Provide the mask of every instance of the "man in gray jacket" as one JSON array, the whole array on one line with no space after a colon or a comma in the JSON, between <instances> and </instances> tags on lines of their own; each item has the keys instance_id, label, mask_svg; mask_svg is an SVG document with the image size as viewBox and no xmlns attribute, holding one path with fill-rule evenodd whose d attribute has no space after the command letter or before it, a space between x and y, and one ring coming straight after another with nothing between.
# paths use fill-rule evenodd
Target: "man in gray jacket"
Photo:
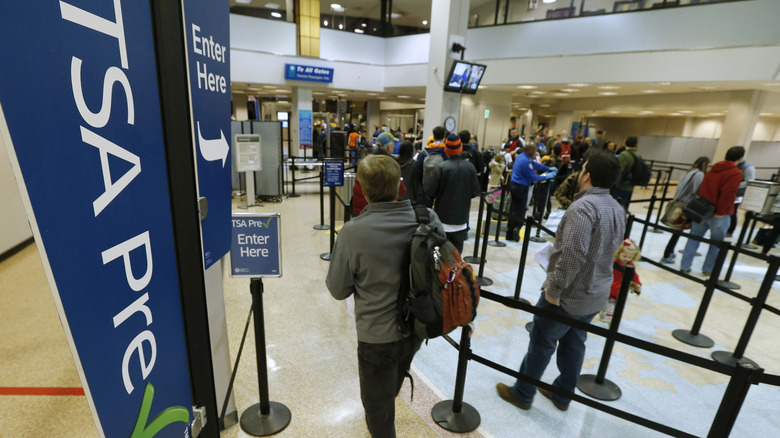
<instances>
[{"instance_id":1,"label":"man in gray jacket","mask_svg":"<svg viewBox=\"0 0 780 438\"><path fill-rule=\"evenodd\" d=\"M422 341L413 334L405 335L399 330L397 300L401 284L404 256L411 238L418 224L414 210L409 200L397 201L401 173L399 164L392 157L384 155L369 155L359 163L358 179L368 204L359 216L345 223L333 248L326 284L333 297L342 300L354 294L356 323L358 342L358 362L361 396L367 425L372 437L395 437L394 416L394 402L414 356ZM429 211L430 221L440 233L445 234L434 211Z\"/></svg>"}]
</instances>

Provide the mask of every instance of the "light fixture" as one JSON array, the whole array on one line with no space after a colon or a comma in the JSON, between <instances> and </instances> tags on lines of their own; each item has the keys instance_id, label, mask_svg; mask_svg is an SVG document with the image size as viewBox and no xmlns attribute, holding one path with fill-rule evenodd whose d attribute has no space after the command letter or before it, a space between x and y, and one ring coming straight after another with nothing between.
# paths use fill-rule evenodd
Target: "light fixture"
<instances>
[{"instance_id":1,"label":"light fixture","mask_svg":"<svg viewBox=\"0 0 780 438\"><path fill-rule=\"evenodd\" d=\"M365 32L361 29L354 29L355 34L356 33L362 34Z\"/></svg>"},{"instance_id":2,"label":"light fixture","mask_svg":"<svg viewBox=\"0 0 780 438\"><path fill-rule=\"evenodd\" d=\"M275 3L267 3L266 5L265 3L265 8L270 9L280 9L280 5Z\"/></svg>"},{"instance_id":3,"label":"light fixture","mask_svg":"<svg viewBox=\"0 0 780 438\"><path fill-rule=\"evenodd\" d=\"M422 23L423 25L427 25L428 23L428 21L427 20L423 20Z\"/></svg>"},{"instance_id":4,"label":"light fixture","mask_svg":"<svg viewBox=\"0 0 780 438\"><path fill-rule=\"evenodd\" d=\"M538 106L545 108L550 107L550 104L541 104Z\"/></svg>"},{"instance_id":5,"label":"light fixture","mask_svg":"<svg viewBox=\"0 0 780 438\"><path fill-rule=\"evenodd\" d=\"M324 22L323 20L324 26L328 26L328 20L324 20Z\"/></svg>"},{"instance_id":6,"label":"light fixture","mask_svg":"<svg viewBox=\"0 0 780 438\"><path fill-rule=\"evenodd\" d=\"M338 27L340 30L343 30L343 24L339 24Z\"/></svg>"},{"instance_id":7,"label":"light fixture","mask_svg":"<svg viewBox=\"0 0 780 438\"><path fill-rule=\"evenodd\" d=\"M613 96L619 94L615 92L600 92L597 94L604 96Z\"/></svg>"},{"instance_id":8,"label":"light fixture","mask_svg":"<svg viewBox=\"0 0 780 438\"><path fill-rule=\"evenodd\" d=\"M571 83L567 85L571 87L587 87L591 85L587 83Z\"/></svg>"},{"instance_id":9,"label":"light fixture","mask_svg":"<svg viewBox=\"0 0 780 438\"><path fill-rule=\"evenodd\" d=\"M277 12L273 12L272 11L271 16L275 18L280 18L282 17L281 13Z\"/></svg>"},{"instance_id":10,"label":"light fixture","mask_svg":"<svg viewBox=\"0 0 780 438\"><path fill-rule=\"evenodd\" d=\"M236 0L237 3L245 4L249 4L253 1L251 0Z\"/></svg>"},{"instance_id":11,"label":"light fixture","mask_svg":"<svg viewBox=\"0 0 780 438\"><path fill-rule=\"evenodd\" d=\"M711 113L708 115L713 116L722 116L725 114L721 113L717 113L717 112L715 113Z\"/></svg>"},{"instance_id":12,"label":"light fixture","mask_svg":"<svg viewBox=\"0 0 780 438\"><path fill-rule=\"evenodd\" d=\"M768 83L764 83L763 85L765 86L772 87L776 86L780 86L780 82L772 82Z\"/></svg>"},{"instance_id":13,"label":"light fixture","mask_svg":"<svg viewBox=\"0 0 780 438\"><path fill-rule=\"evenodd\" d=\"M549 4L550 3L554 3L557 1L555 0L543 0L543 3Z\"/></svg>"},{"instance_id":14,"label":"light fixture","mask_svg":"<svg viewBox=\"0 0 780 438\"><path fill-rule=\"evenodd\" d=\"M659 93L660 91L661 90L648 89L646 90L642 90L642 92L648 94Z\"/></svg>"},{"instance_id":15,"label":"light fixture","mask_svg":"<svg viewBox=\"0 0 780 438\"><path fill-rule=\"evenodd\" d=\"M671 116L681 116L684 114L677 112L673 113L668 114Z\"/></svg>"},{"instance_id":16,"label":"light fixture","mask_svg":"<svg viewBox=\"0 0 780 438\"><path fill-rule=\"evenodd\" d=\"M678 112L682 114L690 114L694 112L690 110L689 110L679 110Z\"/></svg>"},{"instance_id":17,"label":"light fixture","mask_svg":"<svg viewBox=\"0 0 780 438\"><path fill-rule=\"evenodd\" d=\"M335 3L334 3L330 5L330 7L331 9L336 12L343 12L344 10L343 6L339 4Z\"/></svg>"},{"instance_id":18,"label":"light fixture","mask_svg":"<svg viewBox=\"0 0 780 438\"><path fill-rule=\"evenodd\" d=\"M559 97L565 97L570 96L566 93L552 93L552 96Z\"/></svg>"},{"instance_id":19,"label":"light fixture","mask_svg":"<svg viewBox=\"0 0 780 438\"><path fill-rule=\"evenodd\" d=\"M540 95L542 94L546 94L546 92L544 91L534 90L536 91L531 91L530 94Z\"/></svg>"},{"instance_id":20,"label":"light fixture","mask_svg":"<svg viewBox=\"0 0 780 438\"><path fill-rule=\"evenodd\" d=\"M657 83L656 84L656 85L661 86L667 86L671 85L671 82L659 82Z\"/></svg>"},{"instance_id":21,"label":"light fixture","mask_svg":"<svg viewBox=\"0 0 780 438\"><path fill-rule=\"evenodd\" d=\"M367 28L367 24L365 23L361 23L361 27L365 28L366 26Z\"/></svg>"},{"instance_id":22,"label":"light fixture","mask_svg":"<svg viewBox=\"0 0 780 438\"><path fill-rule=\"evenodd\" d=\"M559 91L571 93L572 92L578 92L581 90L574 88L564 88L566 89L562 89Z\"/></svg>"},{"instance_id":23,"label":"light fixture","mask_svg":"<svg viewBox=\"0 0 780 438\"><path fill-rule=\"evenodd\" d=\"M654 114L654 111L642 110L644 111L640 111L639 114L642 115Z\"/></svg>"},{"instance_id":24,"label":"light fixture","mask_svg":"<svg viewBox=\"0 0 780 438\"><path fill-rule=\"evenodd\" d=\"M772 116L772 113L760 113L760 116L764 116L764 117L768 116Z\"/></svg>"},{"instance_id":25,"label":"light fixture","mask_svg":"<svg viewBox=\"0 0 780 438\"><path fill-rule=\"evenodd\" d=\"M403 15L399 13L394 12L390 14L392 19L397 19L403 16Z\"/></svg>"},{"instance_id":26,"label":"light fixture","mask_svg":"<svg viewBox=\"0 0 780 438\"><path fill-rule=\"evenodd\" d=\"M409 96L403 95L400 95L396 97L400 98L409 98Z\"/></svg>"},{"instance_id":27,"label":"light fixture","mask_svg":"<svg viewBox=\"0 0 780 438\"><path fill-rule=\"evenodd\" d=\"M520 85L516 87L518 88L525 89L535 89L539 87L532 85Z\"/></svg>"},{"instance_id":28,"label":"light fixture","mask_svg":"<svg viewBox=\"0 0 780 438\"><path fill-rule=\"evenodd\" d=\"M604 85L605 86L600 86L598 87L599 89L610 90L618 89L622 88L620 86Z\"/></svg>"}]
</instances>

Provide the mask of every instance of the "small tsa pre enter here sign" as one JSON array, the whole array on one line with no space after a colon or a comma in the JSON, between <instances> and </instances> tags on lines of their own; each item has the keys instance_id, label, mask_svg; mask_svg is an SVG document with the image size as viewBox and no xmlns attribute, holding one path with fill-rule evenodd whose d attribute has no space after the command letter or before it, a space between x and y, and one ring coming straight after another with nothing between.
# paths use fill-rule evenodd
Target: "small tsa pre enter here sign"
<instances>
[{"instance_id":1,"label":"small tsa pre enter here sign","mask_svg":"<svg viewBox=\"0 0 780 438\"><path fill-rule=\"evenodd\" d=\"M231 258L231 277L281 277L282 273L281 256L280 213L232 213L232 233L230 254Z\"/></svg>"}]
</instances>

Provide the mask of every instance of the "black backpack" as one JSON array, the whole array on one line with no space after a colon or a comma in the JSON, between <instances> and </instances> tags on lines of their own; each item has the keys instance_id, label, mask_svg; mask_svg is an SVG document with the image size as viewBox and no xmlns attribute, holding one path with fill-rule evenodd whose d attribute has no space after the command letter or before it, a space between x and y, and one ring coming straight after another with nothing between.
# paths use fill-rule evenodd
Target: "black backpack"
<instances>
[{"instance_id":1,"label":"black backpack","mask_svg":"<svg viewBox=\"0 0 780 438\"><path fill-rule=\"evenodd\" d=\"M458 251L451 242L434 227L429 225L430 217L429 210L423 206L415 206L415 213L418 225L409 243L409 247L402 266L408 267L408 272L402 272L402 282L398 297L399 317L399 329L405 334L412 331L421 339L429 339L449 333L457 327L467 325L476 317L476 311L479 299L479 287L476 275L471 265L463 261Z\"/></svg>"},{"instance_id":2,"label":"black backpack","mask_svg":"<svg viewBox=\"0 0 780 438\"><path fill-rule=\"evenodd\" d=\"M649 167L642 157L631 151L626 151L634 157L634 162L631 168L624 171L621 177L621 183L634 186L647 186L651 178L651 172Z\"/></svg>"}]
</instances>

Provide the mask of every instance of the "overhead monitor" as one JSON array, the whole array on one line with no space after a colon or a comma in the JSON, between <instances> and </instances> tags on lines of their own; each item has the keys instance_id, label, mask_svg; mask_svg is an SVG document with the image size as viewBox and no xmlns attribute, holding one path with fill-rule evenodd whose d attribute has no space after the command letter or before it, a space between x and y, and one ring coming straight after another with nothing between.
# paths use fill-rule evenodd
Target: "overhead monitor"
<instances>
[{"instance_id":1,"label":"overhead monitor","mask_svg":"<svg viewBox=\"0 0 780 438\"><path fill-rule=\"evenodd\" d=\"M289 113L285 111L277 111L277 120L280 121L285 121L289 119Z\"/></svg>"},{"instance_id":2,"label":"overhead monitor","mask_svg":"<svg viewBox=\"0 0 780 438\"><path fill-rule=\"evenodd\" d=\"M447 82L444 87L445 91L457 92L471 94L475 94L486 69L485 65L471 63L463 61L455 61L447 78Z\"/></svg>"}]
</instances>

